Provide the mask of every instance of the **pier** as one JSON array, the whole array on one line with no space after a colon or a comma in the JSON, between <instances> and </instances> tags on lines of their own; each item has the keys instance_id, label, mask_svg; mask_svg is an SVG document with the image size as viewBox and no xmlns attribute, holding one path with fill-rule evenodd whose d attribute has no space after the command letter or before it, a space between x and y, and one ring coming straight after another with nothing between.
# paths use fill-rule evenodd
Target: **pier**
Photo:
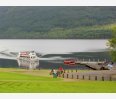
<instances>
[{"instance_id":1,"label":"pier","mask_svg":"<svg viewBox=\"0 0 116 99\"><path fill-rule=\"evenodd\" d=\"M105 61L94 61L96 60L92 61L88 60L89 61L82 59L84 60L77 60L76 59L75 64L81 64L89 67L94 70L81 71L77 70L65 70L63 75L62 76L63 78L72 79L88 80L105 81L116 81L116 64L113 64L113 66L112 70L108 70L108 63L105 63Z\"/></svg>"},{"instance_id":2,"label":"pier","mask_svg":"<svg viewBox=\"0 0 116 99\"><path fill-rule=\"evenodd\" d=\"M90 60L81 59L83 60L77 60L76 59L75 64L79 64L84 65L94 70L104 70L102 69L108 70L108 65L107 67L108 63L105 63L105 59L104 61L100 61L99 58L96 62L93 58L93 60L88 59ZM111 69L116 70L116 66L115 66ZM116 64L115 63L115 65L116 65Z\"/></svg>"}]
</instances>

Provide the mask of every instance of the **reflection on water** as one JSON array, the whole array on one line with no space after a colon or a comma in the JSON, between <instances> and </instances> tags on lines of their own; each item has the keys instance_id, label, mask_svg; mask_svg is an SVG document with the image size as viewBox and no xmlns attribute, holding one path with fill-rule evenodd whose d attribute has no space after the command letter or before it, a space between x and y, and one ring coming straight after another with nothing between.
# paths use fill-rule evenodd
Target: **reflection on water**
<instances>
[{"instance_id":1,"label":"reflection on water","mask_svg":"<svg viewBox=\"0 0 116 99\"><path fill-rule=\"evenodd\" d=\"M59 67L59 66L63 68L64 69L80 69L78 70L82 69L80 70L86 70L90 69L90 68L83 65L82 66L80 65L64 65L64 63L62 62L54 63L50 61L43 60L35 61L29 61L19 60L21 61L17 60L19 61L15 60L5 59L0 59L0 68L15 68L30 69L55 69L53 68L58 69Z\"/></svg>"},{"instance_id":2,"label":"reflection on water","mask_svg":"<svg viewBox=\"0 0 116 99\"><path fill-rule=\"evenodd\" d=\"M0 68L18 68L18 64L16 60L6 59L1 59L0 57Z\"/></svg>"},{"instance_id":3,"label":"reflection on water","mask_svg":"<svg viewBox=\"0 0 116 99\"><path fill-rule=\"evenodd\" d=\"M60 66L61 66L65 69L90 69L85 66L77 66L79 65L72 66L68 66L63 64L63 60L70 58L71 59L75 58L80 59L89 59L87 58L94 59L106 59L106 53L105 55L100 53L96 53L95 55L90 52L98 52L107 51L107 47L106 44L107 40L85 40L87 39L80 40L82 39L74 40L58 40L54 39L50 40L46 39L47 40L42 39L38 40L30 39L19 39L21 40L13 39L15 40L9 39L3 39L5 40L0 40L0 67L5 68L18 68L39 69L37 68L48 69L57 68ZM38 58L39 56L39 61L36 62L34 61L19 60L17 61L16 59L18 52L22 51L26 51L25 50L29 51L34 50L37 54ZM108 57L109 59L109 56Z\"/></svg>"},{"instance_id":4,"label":"reflection on water","mask_svg":"<svg viewBox=\"0 0 116 99\"><path fill-rule=\"evenodd\" d=\"M84 53L80 53L64 54L48 54L41 57L39 59L37 62L33 61L16 60L16 57L14 61L14 59L10 59L10 56L9 59L6 55L6 58L0 58L0 68L18 68L33 69L53 69L53 68L57 69L62 66L64 70L65 69L80 69L78 70L82 69L84 70L87 69L91 69L85 66L80 65L76 64L78 65L69 66L71 65L65 65L63 62L64 60L69 58L72 59L82 59L84 58L85 60L92 59L90 60L94 59L99 60L97 59L102 60L106 59L109 60L110 60L110 57L108 53L106 52L82 52ZM1 57L1 53L0 55Z\"/></svg>"},{"instance_id":5,"label":"reflection on water","mask_svg":"<svg viewBox=\"0 0 116 99\"><path fill-rule=\"evenodd\" d=\"M17 62L18 62L19 68L32 69L37 69L35 68L39 67L39 59L38 61L36 60L37 61L33 60L26 60L18 59Z\"/></svg>"}]
</instances>

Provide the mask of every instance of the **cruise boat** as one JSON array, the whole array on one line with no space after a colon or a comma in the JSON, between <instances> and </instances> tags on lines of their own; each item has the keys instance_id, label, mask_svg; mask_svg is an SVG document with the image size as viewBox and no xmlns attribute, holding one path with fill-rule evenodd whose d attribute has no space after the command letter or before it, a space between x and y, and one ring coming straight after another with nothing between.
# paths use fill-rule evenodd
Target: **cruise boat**
<instances>
[{"instance_id":1,"label":"cruise boat","mask_svg":"<svg viewBox=\"0 0 116 99\"><path fill-rule=\"evenodd\" d=\"M21 53L20 51L17 57L17 59L26 60L32 60L36 61L37 60L38 62L39 58L35 52L36 51L22 51Z\"/></svg>"}]
</instances>

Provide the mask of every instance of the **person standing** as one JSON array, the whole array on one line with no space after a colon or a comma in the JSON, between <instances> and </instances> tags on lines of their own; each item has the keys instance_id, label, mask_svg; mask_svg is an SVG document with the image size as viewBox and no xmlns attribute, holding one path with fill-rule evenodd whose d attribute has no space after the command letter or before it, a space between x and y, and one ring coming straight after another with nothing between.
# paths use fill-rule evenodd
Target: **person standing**
<instances>
[{"instance_id":1,"label":"person standing","mask_svg":"<svg viewBox=\"0 0 116 99\"><path fill-rule=\"evenodd\" d=\"M60 78L63 72L63 68L61 67L59 67L58 71L58 75Z\"/></svg>"},{"instance_id":2,"label":"person standing","mask_svg":"<svg viewBox=\"0 0 116 99\"><path fill-rule=\"evenodd\" d=\"M109 70L112 70L113 64L113 62L109 62L111 63L107 63L109 64L107 65Z\"/></svg>"},{"instance_id":3,"label":"person standing","mask_svg":"<svg viewBox=\"0 0 116 99\"><path fill-rule=\"evenodd\" d=\"M57 73L55 69L53 69L53 78L57 78Z\"/></svg>"},{"instance_id":4,"label":"person standing","mask_svg":"<svg viewBox=\"0 0 116 99\"><path fill-rule=\"evenodd\" d=\"M53 68L50 72L50 75L53 75Z\"/></svg>"},{"instance_id":5,"label":"person standing","mask_svg":"<svg viewBox=\"0 0 116 99\"><path fill-rule=\"evenodd\" d=\"M59 70L62 75L63 72L63 68L61 67L59 67Z\"/></svg>"}]
</instances>

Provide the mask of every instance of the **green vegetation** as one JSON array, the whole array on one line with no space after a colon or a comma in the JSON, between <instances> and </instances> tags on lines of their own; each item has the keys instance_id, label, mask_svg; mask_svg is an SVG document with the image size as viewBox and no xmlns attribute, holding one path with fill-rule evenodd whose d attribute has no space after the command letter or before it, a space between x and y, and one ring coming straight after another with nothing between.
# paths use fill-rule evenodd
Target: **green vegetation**
<instances>
[{"instance_id":1,"label":"green vegetation","mask_svg":"<svg viewBox=\"0 0 116 99\"><path fill-rule=\"evenodd\" d=\"M4 6L6 7L0 7L0 37L1 39L6 38L11 38L18 39L22 38L27 39L47 39L45 38L52 39L79 39L77 38L85 39L85 38L89 39L94 39L111 38L112 36L112 32L111 28L116 24L116 17L115 19L116 13L116 7L112 7L108 6L109 7L102 6L104 7L83 7L79 6L75 7L46 7L10 7Z\"/></svg>"},{"instance_id":2,"label":"green vegetation","mask_svg":"<svg viewBox=\"0 0 116 99\"><path fill-rule=\"evenodd\" d=\"M113 30L113 35L112 39L109 40L109 44L111 52L112 60L116 62L116 27L114 27Z\"/></svg>"},{"instance_id":3,"label":"green vegetation","mask_svg":"<svg viewBox=\"0 0 116 99\"><path fill-rule=\"evenodd\" d=\"M87 93L92 92L90 93L96 92L94 93L102 92L106 92L104 93L111 92L116 92L116 86L115 81L88 81L67 79L59 78L52 78L49 74L49 70L32 70L14 69L6 69L0 68L0 91L1 93L5 92L12 93L25 92L32 93L36 92L45 93L54 92L52 93L60 92L64 93L68 92L79 92L79 93L83 92Z\"/></svg>"}]
</instances>

